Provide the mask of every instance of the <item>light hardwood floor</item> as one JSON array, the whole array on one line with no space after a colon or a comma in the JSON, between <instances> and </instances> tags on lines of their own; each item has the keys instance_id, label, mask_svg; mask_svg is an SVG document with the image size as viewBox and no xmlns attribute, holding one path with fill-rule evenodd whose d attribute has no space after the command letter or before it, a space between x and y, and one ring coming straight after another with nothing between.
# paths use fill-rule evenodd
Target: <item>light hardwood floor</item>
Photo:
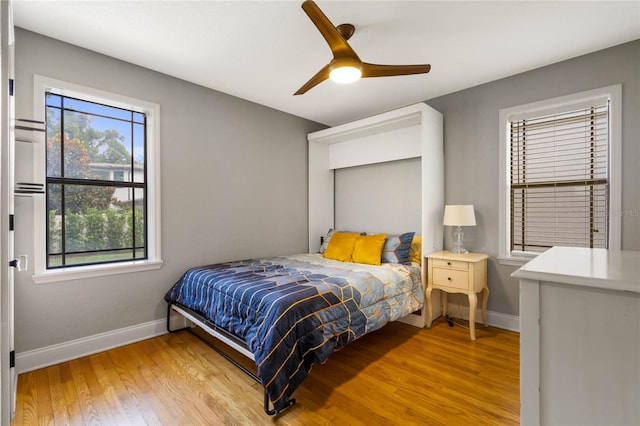
<instances>
[{"instance_id":1,"label":"light hardwood floor","mask_svg":"<svg viewBox=\"0 0 640 426\"><path fill-rule=\"evenodd\" d=\"M519 425L519 334L494 328L477 327L477 341L470 341L468 331L458 326L451 328L442 320L437 320L430 329L420 329L400 323L392 323L378 331L367 335L332 355L324 365L316 365L294 395L299 402L277 417L269 417L262 410L263 393L260 386L216 353L198 338L184 331L151 339L20 375L16 412L12 425L224 425L229 424L248 425L389 425L393 424L412 425ZM251 368L251 362L238 355L238 359Z\"/></svg>"}]
</instances>

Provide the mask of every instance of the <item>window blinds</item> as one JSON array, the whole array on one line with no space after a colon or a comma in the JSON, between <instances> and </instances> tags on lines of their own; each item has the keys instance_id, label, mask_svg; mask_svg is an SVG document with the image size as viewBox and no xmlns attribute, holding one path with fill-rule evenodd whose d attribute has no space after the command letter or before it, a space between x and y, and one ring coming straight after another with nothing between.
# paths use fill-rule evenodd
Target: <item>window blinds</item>
<instances>
[{"instance_id":1,"label":"window blinds","mask_svg":"<svg viewBox=\"0 0 640 426\"><path fill-rule=\"evenodd\" d=\"M541 252L555 245L597 248L607 248L608 178L609 107L607 103L601 105L551 115L510 121L510 218L511 251L526 252Z\"/></svg>"}]
</instances>

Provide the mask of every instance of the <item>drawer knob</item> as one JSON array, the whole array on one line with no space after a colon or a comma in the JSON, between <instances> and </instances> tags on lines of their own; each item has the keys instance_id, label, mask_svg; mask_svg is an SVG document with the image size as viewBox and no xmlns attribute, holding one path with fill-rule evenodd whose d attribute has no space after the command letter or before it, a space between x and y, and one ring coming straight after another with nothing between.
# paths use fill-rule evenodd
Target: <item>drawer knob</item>
<instances>
[{"instance_id":1,"label":"drawer knob","mask_svg":"<svg viewBox=\"0 0 640 426\"><path fill-rule=\"evenodd\" d=\"M447 280L450 281L452 280L451 277L448 277Z\"/></svg>"},{"instance_id":2,"label":"drawer knob","mask_svg":"<svg viewBox=\"0 0 640 426\"><path fill-rule=\"evenodd\" d=\"M447 262L447 265L450 266L451 266L451 262Z\"/></svg>"}]
</instances>

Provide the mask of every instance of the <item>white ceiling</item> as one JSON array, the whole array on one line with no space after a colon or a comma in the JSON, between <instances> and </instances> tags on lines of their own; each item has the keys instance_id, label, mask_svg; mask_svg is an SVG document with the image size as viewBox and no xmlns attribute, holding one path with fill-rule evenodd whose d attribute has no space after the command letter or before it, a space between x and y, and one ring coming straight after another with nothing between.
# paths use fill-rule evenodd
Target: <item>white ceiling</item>
<instances>
[{"instance_id":1,"label":"white ceiling","mask_svg":"<svg viewBox=\"0 0 640 426\"><path fill-rule=\"evenodd\" d=\"M351 85L338 85L327 80L300 97L291 95L332 58L323 38L301 8L301 1L52 1L14 0L14 21L17 26L223 92L328 125L335 125L421 101L640 38L640 1L330 1L320 0L316 2L334 25L347 22L356 25L356 31L350 42L363 61L387 64L431 63L431 73L422 75L363 79Z\"/></svg>"}]
</instances>

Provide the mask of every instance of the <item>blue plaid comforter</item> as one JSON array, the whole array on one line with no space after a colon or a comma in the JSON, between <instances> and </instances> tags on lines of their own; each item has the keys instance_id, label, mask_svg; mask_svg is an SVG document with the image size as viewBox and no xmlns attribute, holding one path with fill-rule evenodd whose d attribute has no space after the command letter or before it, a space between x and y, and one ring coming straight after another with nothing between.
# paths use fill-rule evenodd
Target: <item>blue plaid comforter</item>
<instances>
[{"instance_id":1,"label":"blue plaid comforter","mask_svg":"<svg viewBox=\"0 0 640 426\"><path fill-rule=\"evenodd\" d=\"M424 302L419 267L406 265L386 264L374 266L328 260L317 253L223 263L190 269L165 295L167 302L177 302L203 315L215 324L244 340L255 358L259 376L276 411L286 408L289 398L309 372L313 364L325 362L331 353L356 339L420 308Z\"/></svg>"}]
</instances>

